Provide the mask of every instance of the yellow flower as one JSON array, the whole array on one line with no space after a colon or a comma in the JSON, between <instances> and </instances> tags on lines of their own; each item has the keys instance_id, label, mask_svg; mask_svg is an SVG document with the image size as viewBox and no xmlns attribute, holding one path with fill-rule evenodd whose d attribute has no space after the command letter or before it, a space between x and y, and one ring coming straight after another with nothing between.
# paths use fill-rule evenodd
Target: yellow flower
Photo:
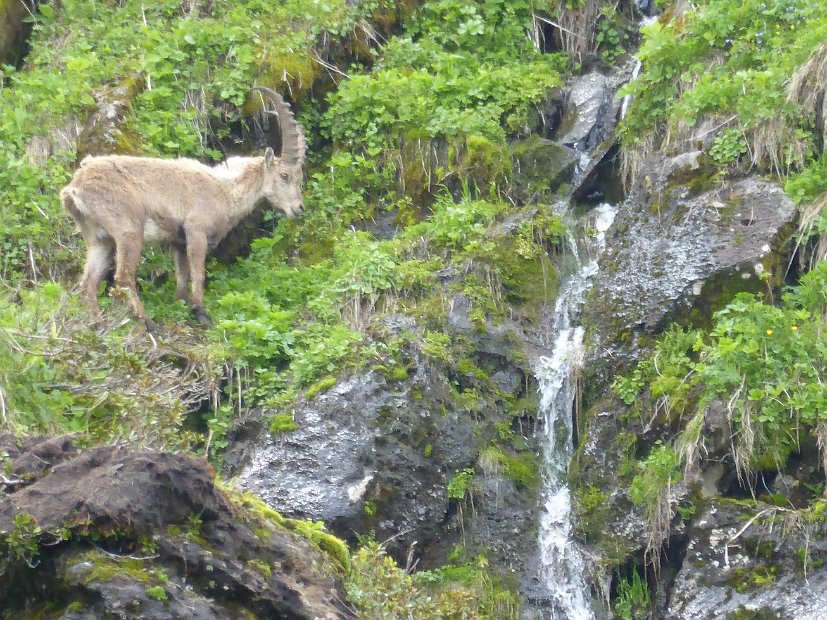
<instances>
[{"instance_id":1,"label":"yellow flower","mask_svg":"<svg viewBox=\"0 0 827 620\"><path fill-rule=\"evenodd\" d=\"M795 332L795 331L799 330L798 329L797 325L792 325L791 328L791 330Z\"/></svg>"},{"instance_id":2,"label":"yellow flower","mask_svg":"<svg viewBox=\"0 0 827 620\"><path fill-rule=\"evenodd\" d=\"M766 331L766 335L769 336L773 334L773 330L771 329L767 329Z\"/></svg>"}]
</instances>

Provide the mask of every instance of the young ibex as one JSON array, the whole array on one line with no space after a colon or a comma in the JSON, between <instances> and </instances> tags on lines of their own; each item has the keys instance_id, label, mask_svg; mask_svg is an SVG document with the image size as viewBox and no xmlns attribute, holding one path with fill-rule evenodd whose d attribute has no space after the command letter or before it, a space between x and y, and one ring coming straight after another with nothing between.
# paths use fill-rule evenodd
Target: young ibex
<instances>
[{"instance_id":1,"label":"young ibex","mask_svg":"<svg viewBox=\"0 0 827 620\"><path fill-rule=\"evenodd\" d=\"M128 290L130 303L137 319L147 320L137 293L135 276L144 242L170 245L177 281L176 298L186 300L188 283L191 279L191 304L196 317L203 322L209 322L203 303L206 254L264 199L292 218L303 211L301 192L306 143L303 133L289 106L279 94L264 88L256 88L272 101L279 119L282 141L280 158L268 147L263 157L233 157L213 167L188 159L169 160L115 155L85 158L71 181L61 192L61 202L77 223L87 245L87 259L80 285L90 309L100 311L97 297L99 285L116 258L115 284Z\"/></svg>"}]
</instances>

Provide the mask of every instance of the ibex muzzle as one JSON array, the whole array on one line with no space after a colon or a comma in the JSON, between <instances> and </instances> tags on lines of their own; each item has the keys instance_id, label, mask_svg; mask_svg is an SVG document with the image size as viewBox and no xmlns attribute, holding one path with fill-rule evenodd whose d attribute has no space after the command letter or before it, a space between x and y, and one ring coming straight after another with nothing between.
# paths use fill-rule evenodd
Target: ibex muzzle
<instances>
[{"instance_id":1,"label":"ibex muzzle","mask_svg":"<svg viewBox=\"0 0 827 620\"><path fill-rule=\"evenodd\" d=\"M61 201L78 225L87 245L87 259L80 286L91 310L98 312L98 287L115 259L115 284L128 290L130 303L137 318L146 319L143 307L138 297L135 276L144 243L169 245L175 266L178 298L186 300L190 283L192 308L199 320L208 322L203 303L206 254L264 199L290 217L298 216L304 209L301 194L306 146L304 135L289 106L278 93L264 88L256 88L272 102L281 127L282 151L278 158L269 147L263 157L233 157L213 167L188 159L173 160L120 156L87 157L61 192Z\"/></svg>"}]
</instances>

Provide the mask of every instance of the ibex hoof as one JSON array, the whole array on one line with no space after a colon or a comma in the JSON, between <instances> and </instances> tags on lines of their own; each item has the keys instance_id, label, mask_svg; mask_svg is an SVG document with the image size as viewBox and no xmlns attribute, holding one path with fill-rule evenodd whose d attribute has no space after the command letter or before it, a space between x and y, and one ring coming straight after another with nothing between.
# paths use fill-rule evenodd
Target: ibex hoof
<instances>
[{"instance_id":1,"label":"ibex hoof","mask_svg":"<svg viewBox=\"0 0 827 620\"><path fill-rule=\"evenodd\" d=\"M201 324L207 327L212 327L212 323L209 317L204 310L200 309L195 309L194 312L196 320Z\"/></svg>"}]
</instances>

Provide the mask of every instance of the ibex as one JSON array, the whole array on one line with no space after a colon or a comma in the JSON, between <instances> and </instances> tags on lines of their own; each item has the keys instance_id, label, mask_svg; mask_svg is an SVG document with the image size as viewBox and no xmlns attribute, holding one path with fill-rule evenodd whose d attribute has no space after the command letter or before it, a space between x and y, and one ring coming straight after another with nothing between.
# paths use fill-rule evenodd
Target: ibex
<instances>
[{"instance_id":1,"label":"ibex","mask_svg":"<svg viewBox=\"0 0 827 620\"><path fill-rule=\"evenodd\" d=\"M87 261L79 285L91 310L98 313L98 287L116 258L115 284L128 290L130 304L138 320L147 320L136 290L136 272L144 242L170 245L177 281L176 298L186 300L190 280L192 309L199 321L209 323L203 301L206 254L264 199L292 218L303 211L301 192L306 144L304 135L289 106L278 93L261 87L255 89L267 96L273 103L281 128L282 146L280 158L268 147L263 157L232 157L214 167L189 159L169 160L115 155L85 158L72 179L61 191L61 202L77 223L87 246Z\"/></svg>"}]
</instances>

